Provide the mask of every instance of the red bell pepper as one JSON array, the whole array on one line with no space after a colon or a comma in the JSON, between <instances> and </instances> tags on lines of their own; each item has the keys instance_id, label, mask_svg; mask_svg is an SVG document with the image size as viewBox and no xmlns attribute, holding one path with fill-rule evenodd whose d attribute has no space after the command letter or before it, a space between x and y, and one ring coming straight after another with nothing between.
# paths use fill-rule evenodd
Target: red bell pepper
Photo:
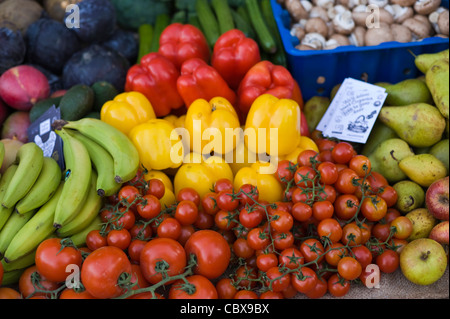
<instances>
[{"instance_id":1,"label":"red bell pepper","mask_svg":"<svg viewBox=\"0 0 450 319\"><path fill-rule=\"evenodd\" d=\"M198 58L193 58L184 62L181 68L181 74L177 81L178 92L181 96L187 108L197 99L202 98L208 101L215 97L222 97L228 100L233 106L236 102L236 93L229 87L227 83L218 72L218 71L203 60Z\"/></svg>"},{"instance_id":2,"label":"red bell pepper","mask_svg":"<svg viewBox=\"0 0 450 319\"><path fill-rule=\"evenodd\" d=\"M248 37L239 29L232 29L222 34L215 43L211 60L211 64L221 75L233 90L237 90L240 82L243 78L249 69L257 63L261 61L259 47L256 41Z\"/></svg>"},{"instance_id":3,"label":"red bell pepper","mask_svg":"<svg viewBox=\"0 0 450 319\"><path fill-rule=\"evenodd\" d=\"M172 109L177 109L183 106L184 102L177 90L177 80L180 74L178 70L171 61L157 52L153 52L142 57L141 63L133 66L128 70L125 87L125 91L137 91L145 95L151 103L157 117L161 117L169 114Z\"/></svg>"},{"instance_id":4,"label":"red bell pepper","mask_svg":"<svg viewBox=\"0 0 450 319\"><path fill-rule=\"evenodd\" d=\"M173 62L178 69L180 69L183 62L194 57L199 58L209 63L211 53L210 52L210 48L203 32L196 27L190 24L172 23L166 27L160 35L158 52Z\"/></svg>"},{"instance_id":5,"label":"red bell pepper","mask_svg":"<svg viewBox=\"0 0 450 319\"><path fill-rule=\"evenodd\" d=\"M284 66L276 65L269 61L264 60L251 67L242 80L237 91L238 99L238 106L243 114L247 114L254 100L259 96L263 94L271 94L280 99L282 98L293 99L298 103L301 109L303 108L303 101L300 88L291 74Z\"/></svg>"}]
</instances>

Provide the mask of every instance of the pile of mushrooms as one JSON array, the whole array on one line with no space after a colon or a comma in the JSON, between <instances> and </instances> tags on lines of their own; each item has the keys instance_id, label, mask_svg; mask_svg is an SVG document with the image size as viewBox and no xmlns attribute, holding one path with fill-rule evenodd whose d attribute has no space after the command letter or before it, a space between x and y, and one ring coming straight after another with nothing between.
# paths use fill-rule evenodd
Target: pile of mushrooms
<instances>
[{"instance_id":1,"label":"pile of mushrooms","mask_svg":"<svg viewBox=\"0 0 450 319\"><path fill-rule=\"evenodd\" d=\"M339 46L351 45L360 46L373 46L384 42L395 41L403 43L417 41L434 36L449 38L449 10L441 5L441 0L314 0L310 1L304 0L277 0L289 12L291 19L291 34L299 39L300 43L295 47L300 50L314 50L333 49Z\"/></svg>"}]
</instances>

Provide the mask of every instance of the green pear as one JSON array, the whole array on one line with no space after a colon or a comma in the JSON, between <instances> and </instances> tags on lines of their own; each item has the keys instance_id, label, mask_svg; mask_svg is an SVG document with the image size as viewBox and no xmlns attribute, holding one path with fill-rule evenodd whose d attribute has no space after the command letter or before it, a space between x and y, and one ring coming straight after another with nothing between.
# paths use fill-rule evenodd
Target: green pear
<instances>
[{"instance_id":1,"label":"green pear","mask_svg":"<svg viewBox=\"0 0 450 319\"><path fill-rule=\"evenodd\" d=\"M445 166L448 172L450 171L449 162L449 139L447 138L448 139L444 139L432 146L429 152L432 156L433 155L442 162Z\"/></svg>"},{"instance_id":2,"label":"green pear","mask_svg":"<svg viewBox=\"0 0 450 319\"><path fill-rule=\"evenodd\" d=\"M309 132L313 132L319 123L324 114L328 108L330 104L330 100L328 97L314 96L308 100L305 104L303 108L303 112L307 121Z\"/></svg>"},{"instance_id":3,"label":"green pear","mask_svg":"<svg viewBox=\"0 0 450 319\"><path fill-rule=\"evenodd\" d=\"M442 59L443 58L449 58L449 49L448 49L435 53L426 53L416 56L415 61L414 61L417 68L424 74L426 74L426 73L431 66L438 60Z\"/></svg>"},{"instance_id":4,"label":"green pear","mask_svg":"<svg viewBox=\"0 0 450 319\"><path fill-rule=\"evenodd\" d=\"M381 109L378 119L383 123L395 131L400 138L404 140L410 145L414 147L426 147L434 145L441 139L445 129L445 119L437 108L432 105L425 103L417 103L406 106L386 106Z\"/></svg>"},{"instance_id":5,"label":"green pear","mask_svg":"<svg viewBox=\"0 0 450 319\"><path fill-rule=\"evenodd\" d=\"M448 119L449 117L449 58L445 59L442 59L435 62L426 73L426 83L431 93L434 103L444 117Z\"/></svg>"},{"instance_id":6,"label":"green pear","mask_svg":"<svg viewBox=\"0 0 450 319\"><path fill-rule=\"evenodd\" d=\"M384 176L390 183L394 183L403 180L407 178L406 174L399 168L399 162L406 157L413 156L414 154L410 147L404 140L397 138L393 138L385 141L380 144L369 158L372 164L375 162L375 168L371 168Z\"/></svg>"},{"instance_id":7,"label":"green pear","mask_svg":"<svg viewBox=\"0 0 450 319\"><path fill-rule=\"evenodd\" d=\"M374 85L379 86L385 88L392 85L392 83L386 82L378 82L374 83Z\"/></svg>"},{"instance_id":8,"label":"green pear","mask_svg":"<svg viewBox=\"0 0 450 319\"><path fill-rule=\"evenodd\" d=\"M388 139L394 138L398 138L398 135L391 128L387 126L377 119L373 127L368 139L364 145L361 151L362 155L368 156L373 153L373 152L380 143Z\"/></svg>"},{"instance_id":9,"label":"green pear","mask_svg":"<svg viewBox=\"0 0 450 319\"><path fill-rule=\"evenodd\" d=\"M404 106L416 103L426 103L430 104L433 103L433 98L429 89L426 83L422 80L413 78L414 79L407 79L392 85L387 86L386 89L387 97L385 101L385 105L392 106Z\"/></svg>"},{"instance_id":10,"label":"green pear","mask_svg":"<svg viewBox=\"0 0 450 319\"><path fill-rule=\"evenodd\" d=\"M342 84L340 83L336 85L331 89L330 96L330 100L333 100L339 89Z\"/></svg>"},{"instance_id":11,"label":"green pear","mask_svg":"<svg viewBox=\"0 0 450 319\"><path fill-rule=\"evenodd\" d=\"M410 180L404 180L394 184L393 187L397 194L398 198L395 206L401 213L405 214L415 209L419 208L423 206L425 202L425 190L421 186L414 182Z\"/></svg>"},{"instance_id":12,"label":"green pear","mask_svg":"<svg viewBox=\"0 0 450 319\"><path fill-rule=\"evenodd\" d=\"M444 164L432 154L418 154L416 155L407 157L403 159L399 162L399 166L402 171L406 174L408 178L415 182L424 187L428 187L435 181L446 176L447 176L447 170Z\"/></svg>"},{"instance_id":13,"label":"green pear","mask_svg":"<svg viewBox=\"0 0 450 319\"><path fill-rule=\"evenodd\" d=\"M413 229L411 235L406 239L410 241L421 238L428 238L431 231L437 222L436 218L425 208L418 208L406 214L406 218L410 219L413 225Z\"/></svg>"},{"instance_id":14,"label":"green pear","mask_svg":"<svg viewBox=\"0 0 450 319\"><path fill-rule=\"evenodd\" d=\"M432 147L414 147L413 150L414 153L417 154L425 154L429 153L429 152L431 148Z\"/></svg>"}]
</instances>

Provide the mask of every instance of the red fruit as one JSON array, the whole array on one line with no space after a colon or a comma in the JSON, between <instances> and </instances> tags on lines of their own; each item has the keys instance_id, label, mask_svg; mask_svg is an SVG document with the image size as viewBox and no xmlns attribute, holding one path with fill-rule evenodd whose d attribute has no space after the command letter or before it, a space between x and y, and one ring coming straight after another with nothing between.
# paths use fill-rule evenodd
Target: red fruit
<instances>
[{"instance_id":1,"label":"red fruit","mask_svg":"<svg viewBox=\"0 0 450 319\"><path fill-rule=\"evenodd\" d=\"M49 97L50 93L50 86L47 77L40 71L32 66L24 65L21 65L8 69L0 78L0 96L6 104L15 109L21 111L29 111L34 104L41 100Z\"/></svg>"},{"instance_id":2,"label":"red fruit","mask_svg":"<svg viewBox=\"0 0 450 319\"><path fill-rule=\"evenodd\" d=\"M28 129L31 123L29 117L29 112L21 111L16 111L11 113L4 122L2 127L1 134L1 139L15 139L21 142L26 143L28 142Z\"/></svg>"}]
</instances>

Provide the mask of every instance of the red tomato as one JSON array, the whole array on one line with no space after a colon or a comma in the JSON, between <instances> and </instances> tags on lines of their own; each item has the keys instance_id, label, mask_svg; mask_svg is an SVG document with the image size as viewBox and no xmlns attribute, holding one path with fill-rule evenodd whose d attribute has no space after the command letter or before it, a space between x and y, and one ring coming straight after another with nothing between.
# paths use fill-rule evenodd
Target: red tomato
<instances>
[{"instance_id":1,"label":"red tomato","mask_svg":"<svg viewBox=\"0 0 450 319\"><path fill-rule=\"evenodd\" d=\"M359 180L359 176L356 173L356 172L349 168L344 168L339 172L337 181L335 182L334 186L337 192L341 193L342 194L352 194L356 192L357 191L357 187L354 183Z\"/></svg>"},{"instance_id":2,"label":"red tomato","mask_svg":"<svg viewBox=\"0 0 450 319\"><path fill-rule=\"evenodd\" d=\"M267 253L259 254L256 259L256 265L258 269L264 272L268 271L270 268L275 267L278 265L278 261L279 261L276 254L271 252L272 253Z\"/></svg>"},{"instance_id":3,"label":"red tomato","mask_svg":"<svg viewBox=\"0 0 450 319\"><path fill-rule=\"evenodd\" d=\"M176 196L177 203L185 200L194 202L194 203L197 207L199 206L201 201L199 193L194 189L189 187L188 187L181 189Z\"/></svg>"},{"instance_id":4,"label":"red tomato","mask_svg":"<svg viewBox=\"0 0 450 319\"><path fill-rule=\"evenodd\" d=\"M368 157L367 157L363 155L357 155L353 157L352 157L348 165L350 169L354 170L357 174L358 176L363 177L367 175L371 170L371 163Z\"/></svg>"},{"instance_id":5,"label":"red tomato","mask_svg":"<svg viewBox=\"0 0 450 319\"><path fill-rule=\"evenodd\" d=\"M235 294L233 299L259 299L258 295L255 292L251 290L243 289L244 290L240 290Z\"/></svg>"},{"instance_id":6,"label":"red tomato","mask_svg":"<svg viewBox=\"0 0 450 319\"><path fill-rule=\"evenodd\" d=\"M346 295L350 289L350 282L347 280L340 278L338 274L333 274L328 280L327 282L328 286L328 292L335 297L342 297Z\"/></svg>"},{"instance_id":7,"label":"red tomato","mask_svg":"<svg viewBox=\"0 0 450 319\"><path fill-rule=\"evenodd\" d=\"M155 284L163 280L161 272L157 271L164 269L170 277L171 276L182 274L187 263L185 250L181 244L175 240L170 238L156 238L149 241L142 249L140 259L140 266L145 279L151 284Z\"/></svg>"},{"instance_id":8,"label":"red tomato","mask_svg":"<svg viewBox=\"0 0 450 319\"><path fill-rule=\"evenodd\" d=\"M280 271L279 267L276 266L271 268L267 270L265 274L267 279L265 282L266 287L268 287L271 291L276 292L280 292L288 287L290 283L291 279L290 280L291 275L289 273L285 273L281 271Z\"/></svg>"},{"instance_id":9,"label":"red tomato","mask_svg":"<svg viewBox=\"0 0 450 319\"><path fill-rule=\"evenodd\" d=\"M127 249L132 240L130 232L126 229L124 228L122 229L114 229L109 231L106 238L109 246L114 246L119 248L123 250Z\"/></svg>"},{"instance_id":10,"label":"red tomato","mask_svg":"<svg viewBox=\"0 0 450 319\"><path fill-rule=\"evenodd\" d=\"M106 235L104 237L100 230L91 230L86 236L86 244L89 249L93 251L101 247L103 247L107 245Z\"/></svg>"},{"instance_id":11,"label":"red tomato","mask_svg":"<svg viewBox=\"0 0 450 319\"><path fill-rule=\"evenodd\" d=\"M337 220L332 218L325 218L327 219L322 219L319 223L317 227L318 234L321 238L325 237L327 238L333 243L340 241L342 236L343 231L342 228Z\"/></svg>"},{"instance_id":12,"label":"red tomato","mask_svg":"<svg viewBox=\"0 0 450 319\"><path fill-rule=\"evenodd\" d=\"M291 161L287 160L282 160L278 162L278 165L277 170L275 174L276 179L281 183L286 184L294 178L295 166Z\"/></svg>"},{"instance_id":13,"label":"red tomato","mask_svg":"<svg viewBox=\"0 0 450 319\"><path fill-rule=\"evenodd\" d=\"M311 206L307 205L306 203L298 202L293 205L291 212L292 210L292 215L294 219L300 222L304 222L310 219L312 215L312 210Z\"/></svg>"},{"instance_id":14,"label":"red tomato","mask_svg":"<svg viewBox=\"0 0 450 319\"><path fill-rule=\"evenodd\" d=\"M296 291L303 293L307 293L313 289L316 285L318 281L318 278L316 272L310 268L305 266L303 266L299 271L292 274L291 279L292 284Z\"/></svg>"},{"instance_id":15,"label":"red tomato","mask_svg":"<svg viewBox=\"0 0 450 319\"><path fill-rule=\"evenodd\" d=\"M302 254L297 248L291 247L281 251L279 256L278 258L280 267L281 265L290 269L294 269L304 264L304 258Z\"/></svg>"},{"instance_id":16,"label":"red tomato","mask_svg":"<svg viewBox=\"0 0 450 319\"><path fill-rule=\"evenodd\" d=\"M168 217L163 220L159 225L157 229L157 233L158 237L165 238L171 238L175 240L179 240L178 239L181 234L181 228L182 226L178 220L172 217Z\"/></svg>"},{"instance_id":17,"label":"red tomato","mask_svg":"<svg viewBox=\"0 0 450 319\"><path fill-rule=\"evenodd\" d=\"M317 175L316 171L311 167L307 166L302 166L296 169L294 176L295 183L298 187L305 188L311 188Z\"/></svg>"},{"instance_id":18,"label":"red tomato","mask_svg":"<svg viewBox=\"0 0 450 319\"><path fill-rule=\"evenodd\" d=\"M76 247L64 245L64 241L59 238L50 238L41 242L37 248L35 258L35 262L38 272L50 281L59 282L63 282L66 280L67 276L71 274L72 270L66 271L67 266L72 265L78 267L78 271L81 267L82 261L82 254Z\"/></svg>"},{"instance_id":19,"label":"red tomato","mask_svg":"<svg viewBox=\"0 0 450 319\"><path fill-rule=\"evenodd\" d=\"M86 290L79 292L75 290L70 288L65 288L61 293L59 297L59 299L98 299L93 296L87 291Z\"/></svg>"},{"instance_id":20,"label":"red tomato","mask_svg":"<svg viewBox=\"0 0 450 319\"><path fill-rule=\"evenodd\" d=\"M359 205L360 204L359 200L355 195L351 194L342 194L337 197L335 203L334 201L335 212L336 216L340 219L345 220L351 219L353 217L358 213Z\"/></svg>"},{"instance_id":21,"label":"red tomato","mask_svg":"<svg viewBox=\"0 0 450 319\"><path fill-rule=\"evenodd\" d=\"M223 190L217 193L216 202L219 209L228 211L232 211L236 209L239 206L240 202L239 200L233 192L229 190Z\"/></svg>"},{"instance_id":22,"label":"red tomato","mask_svg":"<svg viewBox=\"0 0 450 319\"><path fill-rule=\"evenodd\" d=\"M222 278L216 283L215 287L217 291L218 297L220 299L233 299L237 291L236 287L233 284L233 282L231 278Z\"/></svg>"},{"instance_id":23,"label":"red tomato","mask_svg":"<svg viewBox=\"0 0 450 319\"><path fill-rule=\"evenodd\" d=\"M317 263L319 263L323 260L325 255L325 251L324 247L320 241L318 239L314 238L308 238L303 241L300 245L299 249L305 259L305 262L309 262L316 261L317 259Z\"/></svg>"},{"instance_id":24,"label":"red tomato","mask_svg":"<svg viewBox=\"0 0 450 319\"><path fill-rule=\"evenodd\" d=\"M300 152L297 158L297 162L299 166L307 166L312 167L312 162L313 162L317 161L318 152L317 152L313 150L305 150L301 152Z\"/></svg>"},{"instance_id":25,"label":"red tomato","mask_svg":"<svg viewBox=\"0 0 450 319\"><path fill-rule=\"evenodd\" d=\"M316 285L309 291L305 293L306 296L311 299L318 299L322 297L327 293L328 289L328 283L324 278L323 276L319 278L318 279Z\"/></svg>"},{"instance_id":26,"label":"red tomato","mask_svg":"<svg viewBox=\"0 0 450 319\"><path fill-rule=\"evenodd\" d=\"M332 152L332 156L335 162L341 164L347 164L352 158L355 154L355 151L353 147L350 143L346 142L339 142L333 147Z\"/></svg>"},{"instance_id":27,"label":"red tomato","mask_svg":"<svg viewBox=\"0 0 450 319\"><path fill-rule=\"evenodd\" d=\"M125 274L131 276L132 270L131 264L127 256L123 250L113 246L106 246L98 249L89 254L84 261L81 270L81 280L86 290L92 295L97 298L104 299L114 298L119 296L126 290L120 285L119 278Z\"/></svg>"},{"instance_id":28,"label":"red tomato","mask_svg":"<svg viewBox=\"0 0 450 319\"><path fill-rule=\"evenodd\" d=\"M211 215L214 215L220 210L218 206L217 207L216 198L217 194L213 192L211 192L204 195L201 200L201 208L202 206L204 212Z\"/></svg>"},{"instance_id":29,"label":"red tomato","mask_svg":"<svg viewBox=\"0 0 450 319\"><path fill-rule=\"evenodd\" d=\"M384 273L392 273L396 271L398 269L399 265L399 255L396 251L390 250L384 250L384 252L383 252L376 257L376 263L379 267L380 271Z\"/></svg>"},{"instance_id":30,"label":"red tomato","mask_svg":"<svg viewBox=\"0 0 450 319\"><path fill-rule=\"evenodd\" d=\"M333 185L337 180L338 178L338 170L335 164L331 162L324 162L318 165L317 169L320 174L320 182L323 184Z\"/></svg>"},{"instance_id":31,"label":"red tomato","mask_svg":"<svg viewBox=\"0 0 450 319\"><path fill-rule=\"evenodd\" d=\"M194 269L194 273L204 276L209 279L214 279L222 275L229 265L231 254L231 250L228 243L222 235L215 231L211 230L199 230L190 236L185 245L186 254L189 258L190 254L194 254L197 260L197 264Z\"/></svg>"},{"instance_id":32,"label":"red tomato","mask_svg":"<svg viewBox=\"0 0 450 319\"><path fill-rule=\"evenodd\" d=\"M180 279L174 282L171 287L169 291L168 299L218 299L218 294L216 289L213 283L207 278L201 275L192 275L185 278L190 285L186 284L184 280Z\"/></svg>"},{"instance_id":33,"label":"red tomato","mask_svg":"<svg viewBox=\"0 0 450 319\"><path fill-rule=\"evenodd\" d=\"M39 285L41 286L38 290L52 292L60 287L60 283L55 282L47 280L46 278L39 274L36 265L34 265L25 269L25 270L21 275L19 279L18 286L19 291L24 299L33 296L39 296L46 297L46 292L37 292L35 288Z\"/></svg>"},{"instance_id":34,"label":"red tomato","mask_svg":"<svg viewBox=\"0 0 450 319\"><path fill-rule=\"evenodd\" d=\"M145 219L149 219L154 218L161 212L161 204L158 198L152 194L148 194L144 196L143 196L139 203L137 205L137 211L140 216Z\"/></svg>"},{"instance_id":35,"label":"red tomato","mask_svg":"<svg viewBox=\"0 0 450 319\"><path fill-rule=\"evenodd\" d=\"M197 205L193 202L188 200L184 200L180 202L177 205L174 217L179 221L181 225L189 225L193 224L196 220L198 216L199 212L198 211L198 205Z\"/></svg>"},{"instance_id":36,"label":"red tomato","mask_svg":"<svg viewBox=\"0 0 450 319\"><path fill-rule=\"evenodd\" d=\"M362 201L361 210L362 215L369 221L375 222L380 220L385 216L387 212L387 208L388 208L385 200L379 196L374 196L370 197L367 197Z\"/></svg>"},{"instance_id":37,"label":"red tomato","mask_svg":"<svg viewBox=\"0 0 450 319\"><path fill-rule=\"evenodd\" d=\"M354 280L358 278L361 274L362 272L362 266L355 258L347 256L341 259L338 264L337 267L338 272L341 277L347 280Z\"/></svg>"},{"instance_id":38,"label":"red tomato","mask_svg":"<svg viewBox=\"0 0 450 319\"><path fill-rule=\"evenodd\" d=\"M160 199L164 196L165 192L165 186L163 182L160 180L155 178L153 179L148 180L147 185L147 189L145 193L145 195L152 195Z\"/></svg>"}]
</instances>

